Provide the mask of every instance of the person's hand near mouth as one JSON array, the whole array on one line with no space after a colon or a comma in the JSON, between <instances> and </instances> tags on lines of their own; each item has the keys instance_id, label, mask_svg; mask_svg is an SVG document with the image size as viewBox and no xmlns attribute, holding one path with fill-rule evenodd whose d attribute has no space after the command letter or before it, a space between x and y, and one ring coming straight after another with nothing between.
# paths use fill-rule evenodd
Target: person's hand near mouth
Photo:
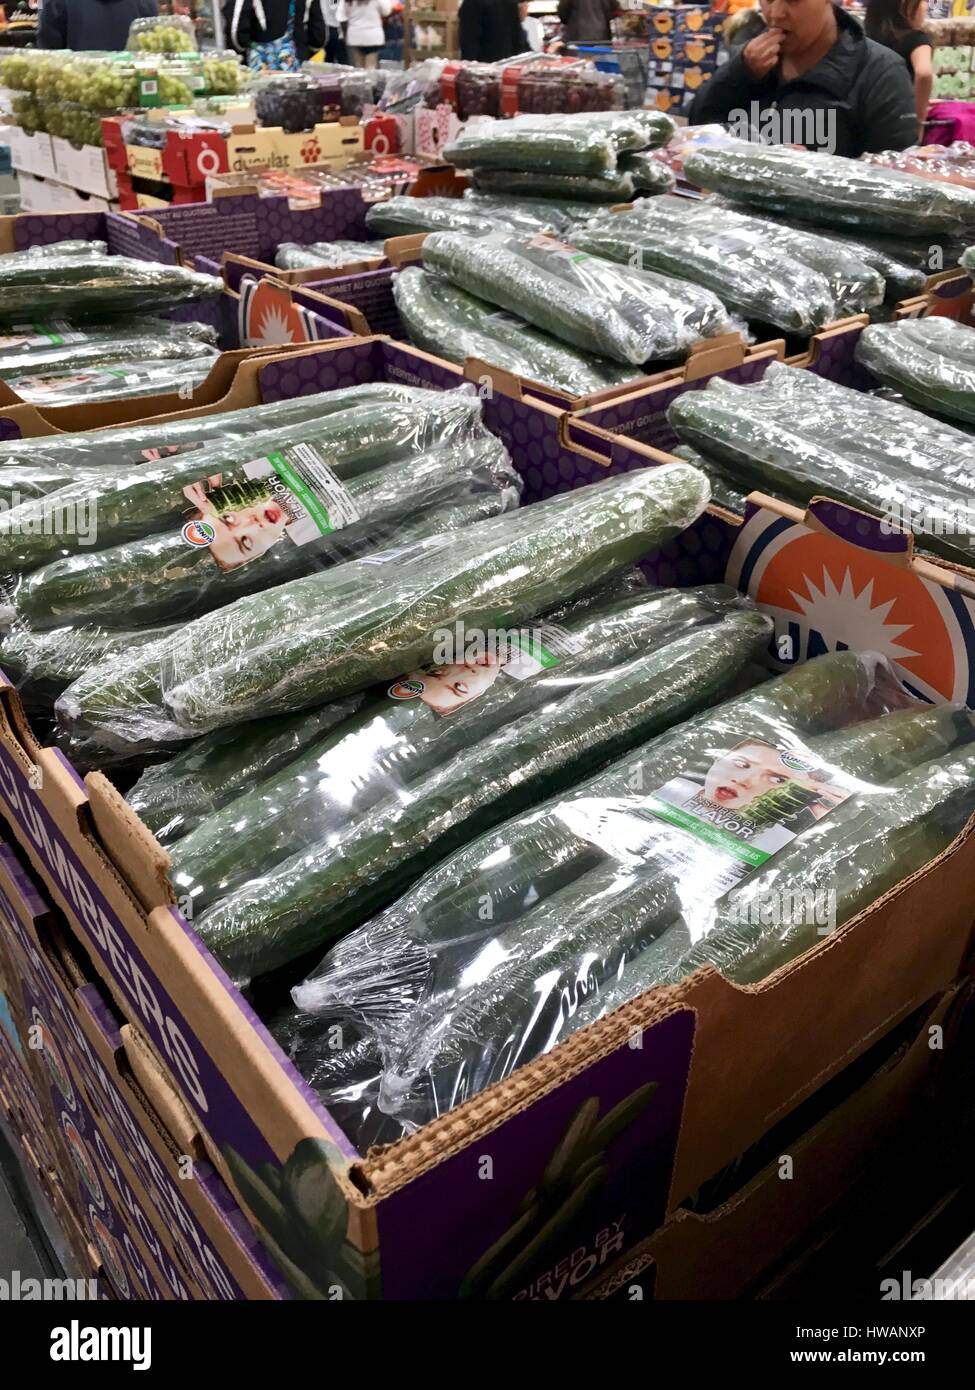
<instances>
[{"instance_id":1,"label":"person's hand near mouth","mask_svg":"<svg viewBox=\"0 0 975 1390\"><path fill-rule=\"evenodd\" d=\"M749 42L743 50L744 61L751 74L756 80L760 80L775 68L779 62L784 35L781 29L774 27L767 29Z\"/></svg>"}]
</instances>

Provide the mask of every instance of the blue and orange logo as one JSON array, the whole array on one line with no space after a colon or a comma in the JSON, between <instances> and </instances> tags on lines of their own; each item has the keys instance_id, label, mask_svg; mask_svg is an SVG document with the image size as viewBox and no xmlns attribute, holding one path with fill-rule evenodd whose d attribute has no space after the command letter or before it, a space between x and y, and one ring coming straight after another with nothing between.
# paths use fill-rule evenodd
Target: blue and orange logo
<instances>
[{"instance_id":1,"label":"blue and orange logo","mask_svg":"<svg viewBox=\"0 0 975 1390\"><path fill-rule=\"evenodd\" d=\"M181 534L184 541L194 547L207 547L217 538L215 528L209 523L199 519L195 519L186 523L182 529Z\"/></svg>"}]
</instances>

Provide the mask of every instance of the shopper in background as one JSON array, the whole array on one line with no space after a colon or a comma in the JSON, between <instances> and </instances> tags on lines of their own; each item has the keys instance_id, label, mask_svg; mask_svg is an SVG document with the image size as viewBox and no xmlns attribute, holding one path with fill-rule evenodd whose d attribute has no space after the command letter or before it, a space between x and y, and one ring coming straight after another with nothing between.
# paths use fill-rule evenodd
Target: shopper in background
<instances>
[{"instance_id":1,"label":"shopper in background","mask_svg":"<svg viewBox=\"0 0 975 1390\"><path fill-rule=\"evenodd\" d=\"M461 57L469 61L492 62L504 60L526 50L526 39L520 17L518 0L462 0L459 11L459 38Z\"/></svg>"},{"instance_id":2,"label":"shopper in background","mask_svg":"<svg viewBox=\"0 0 975 1390\"><path fill-rule=\"evenodd\" d=\"M614 0L559 0L558 16L562 26L562 38L566 44L595 44L608 43L611 39L611 20L618 7Z\"/></svg>"},{"instance_id":3,"label":"shopper in background","mask_svg":"<svg viewBox=\"0 0 975 1390\"><path fill-rule=\"evenodd\" d=\"M40 48L51 49L119 51L125 50L130 26L135 19L158 16L158 0L43 0L40 14L37 43Z\"/></svg>"},{"instance_id":4,"label":"shopper in background","mask_svg":"<svg viewBox=\"0 0 975 1390\"><path fill-rule=\"evenodd\" d=\"M919 137L923 132L933 84L932 41L924 29L927 18L927 0L866 0L865 29L869 38L891 49L905 60L914 86Z\"/></svg>"},{"instance_id":5,"label":"shopper in background","mask_svg":"<svg viewBox=\"0 0 975 1390\"><path fill-rule=\"evenodd\" d=\"M851 157L888 149L903 149L915 142L917 130L914 92L903 60L890 50L866 37L858 22L829 0L760 0L764 30L731 54L694 98L688 113L689 123L740 122L761 127L765 137Z\"/></svg>"},{"instance_id":6,"label":"shopper in background","mask_svg":"<svg viewBox=\"0 0 975 1390\"><path fill-rule=\"evenodd\" d=\"M249 67L256 71L293 71L325 45L326 33L325 22L320 0L224 0L225 31L232 47L243 56Z\"/></svg>"},{"instance_id":7,"label":"shopper in background","mask_svg":"<svg viewBox=\"0 0 975 1390\"><path fill-rule=\"evenodd\" d=\"M519 16L525 39L524 47L526 51L539 52L544 51L544 27L540 19L529 14L529 5L528 0L523 0L519 5Z\"/></svg>"},{"instance_id":8,"label":"shopper in background","mask_svg":"<svg viewBox=\"0 0 975 1390\"><path fill-rule=\"evenodd\" d=\"M378 66L378 55L385 43L384 20L390 16L394 7L393 0L344 0L347 17L345 41L349 59L355 66L373 69Z\"/></svg>"},{"instance_id":9,"label":"shopper in background","mask_svg":"<svg viewBox=\"0 0 975 1390\"><path fill-rule=\"evenodd\" d=\"M330 63L345 64L348 60L344 34L344 30L347 19L345 0L321 0L326 29L326 37L324 47L325 60Z\"/></svg>"}]
</instances>

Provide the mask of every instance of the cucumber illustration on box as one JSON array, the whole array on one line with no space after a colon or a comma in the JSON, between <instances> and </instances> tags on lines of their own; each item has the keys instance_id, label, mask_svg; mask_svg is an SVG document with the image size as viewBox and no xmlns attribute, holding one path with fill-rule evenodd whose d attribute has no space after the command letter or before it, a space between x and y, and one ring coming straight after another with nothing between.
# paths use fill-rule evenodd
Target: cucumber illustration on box
<instances>
[{"instance_id":1,"label":"cucumber illustration on box","mask_svg":"<svg viewBox=\"0 0 975 1390\"><path fill-rule=\"evenodd\" d=\"M347 1239L348 1205L334 1174L334 1167L343 1163L338 1149L327 1141L307 1137L299 1142L283 1165L264 1164L259 1174L230 1146L224 1146L223 1154L240 1197L256 1219L259 1237L296 1298L307 1301L361 1300L378 1297L379 1252L363 1253Z\"/></svg>"},{"instance_id":2,"label":"cucumber illustration on box","mask_svg":"<svg viewBox=\"0 0 975 1390\"><path fill-rule=\"evenodd\" d=\"M514 1213L511 1225L470 1267L459 1284L458 1295L461 1299L497 1301L511 1299L530 1282L533 1274L571 1247L571 1237L590 1209L608 1175L607 1152L612 1144L638 1117L654 1098L658 1082L647 1082L636 1089L600 1117L600 1097L590 1095L574 1113L546 1163L536 1187L526 1192Z\"/></svg>"}]
</instances>

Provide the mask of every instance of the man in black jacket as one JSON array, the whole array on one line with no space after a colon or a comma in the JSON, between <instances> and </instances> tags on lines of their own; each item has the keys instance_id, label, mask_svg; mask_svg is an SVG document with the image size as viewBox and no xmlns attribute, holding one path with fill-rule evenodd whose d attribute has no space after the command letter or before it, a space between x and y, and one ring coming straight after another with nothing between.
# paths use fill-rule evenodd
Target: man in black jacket
<instances>
[{"instance_id":1,"label":"man in black jacket","mask_svg":"<svg viewBox=\"0 0 975 1390\"><path fill-rule=\"evenodd\" d=\"M504 60L527 50L528 45L520 19L518 0L462 0L459 12L459 40L461 57L469 61L492 62Z\"/></svg>"},{"instance_id":2,"label":"man in black jacket","mask_svg":"<svg viewBox=\"0 0 975 1390\"><path fill-rule=\"evenodd\" d=\"M732 55L695 97L689 112L690 123L724 122L744 136L749 128L770 143L799 144L828 153L856 157L866 152L905 148L917 141L918 129L913 89L907 70L900 56L867 38L856 21L829 0L760 0L765 29Z\"/></svg>"},{"instance_id":3,"label":"man in black jacket","mask_svg":"<svg viewBox=\"0 0 975 1390\"><path fill-rule=\"evenodd\" d=\"M231 46L239 52L246 61L248 50L252 44L269 42L284 37L288 29L289 11L289 0L224 0L223 8L226 33ZM295 11L294 42L299 62L304 62L325 45L327 34L321 0L296 0Z\"/></svg>"},{"instance_id":4,"label":"man in black jacket","mask_svg":"<svg viewBox=\"0 0 975 1390\"><path fill-rule=\"evenodd\" d=\"M39 23L38 46L47 49L56 49L116 51L125 49L130 25L136 19L158 15L158 0L43 0Z\"/></svg>"}]
</instances>

